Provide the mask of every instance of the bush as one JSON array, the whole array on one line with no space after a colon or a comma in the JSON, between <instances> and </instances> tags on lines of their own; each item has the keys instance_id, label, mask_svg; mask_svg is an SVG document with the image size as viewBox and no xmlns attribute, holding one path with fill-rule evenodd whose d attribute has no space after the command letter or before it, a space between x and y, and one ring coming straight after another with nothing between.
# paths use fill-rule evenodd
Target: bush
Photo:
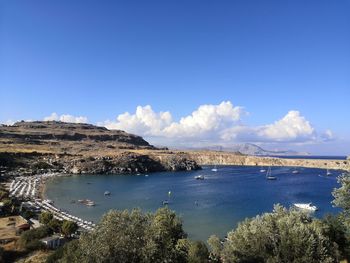
<instances>
[{"instance_id":1,"label":"bush","mask_svg":"<svg viewBox=\"0 0 350 263\"><path fill-rule=\"evenodd\" d=\"M71 221L65 220L62 225L61 230L62 234L66 237L70 237L73 234L78 230L78 226L75 222Z\"/></svg>"},{"instance_id":2,"label":"bush","mask_svg":"<svg viewBox=\"0 0 350 263\"><path fill-rule=\"evenodd\" d=\"M305 214L301 212L293 210L288 210L276 204L273 212L264 214L240 223L236 230L229 232L227 241L225 241L221 256L225 262L316 262L339 262L339 252L337 246L327 235L325 230L326 225L319 220L313 220Z\"/></svg>"},{"instance_id":3,"label":"bush","mask_svg":"<svg viewBox=\"0 0 350 263\"><path fill-rule=\"evenodd\" d=\"M34 250L44 249L46 248L45 244L38 239L35 239L31 241L26 244L25 248L30 251L36 251Z\"/></svg>"},{"instance_id":4,"label":"bush","mask_svg":"<svg viewBox=\"0 0 350 263\"><path fill-rule=\"evenodd\" d=\"M53 218L47 225L52 231L56 233L60 233L62 229L62 221L59 220L55 218Z\"/></svg>"},{"instance_id":5,"label":"bush","mask_svg":"<svg viewBox=\"0 0 350 263\"><path fill-rule=\"evenodd\" d=\"M35 246L35 245L36 244L31 242L37 241L42 238L49 236L52 233L50 229L46 226L42 226L36 229L33 229L23 232L20 237L19 242L20 247L25 248L31 248Z\"/></svg>"},{"instance_id":6,"label":"bush","mask_svg":"<svg viewBox=\"0 0 350 263\"><path fill-rule=\"evenodd\" d=\"M80 238L77 246L74 250L69 246L64 250L61 262L142 262L184 262L181 252L177 248L178 241L186 236L182 228L182 222L175 214L167 208L161 208L154 214L143 214L140 210L124 211L111 211L105 214L96 229L89 233L82 234Z\"/></svg>"},{"instance_id":7,"label":"bush","mask_svg":"<svg viewBox=\"0 0 350 263\"><path fill-rule=\"evenodd\" d=\"M39 217L40 224L41 223L47 225L53 218L53 214L49 212L42 212Z\"/></svg>"},{"instance_id":8,"label":"bush","mask_svg":"<svg viewBox=\"0 0 350 263\"><path fill-rule=\"evenodd\" d=\"M204 242L200 241L193 241L195 242L191 242L190 245L188 253L188 262L191 263L204 263L208 262L209 254L208 250Z\"/></svg>"},{"instance_id":9,"label":"bush","mask_svg":"<svg viewBox=\"0 0 350 263\"><path fill-rule=\"evenodd\" d=\"M53 167L53 166L45 162L41 161L36 163L31 167L34 169L52 169Z\"/></svg>"},{"instance_id":10,"label":"bush","mask_svg":"<svg viewBox=\"0 0 350 263\"><path fill-rule=\"evenodd\" d=\"M77 258L80 258L78 246L79 244L79 240L75 239L67 243L55 250L55 252L48 257L46 261L48 263L52 263L61 262L65 263L76 262Z\"/></svg>"}]
</instances>

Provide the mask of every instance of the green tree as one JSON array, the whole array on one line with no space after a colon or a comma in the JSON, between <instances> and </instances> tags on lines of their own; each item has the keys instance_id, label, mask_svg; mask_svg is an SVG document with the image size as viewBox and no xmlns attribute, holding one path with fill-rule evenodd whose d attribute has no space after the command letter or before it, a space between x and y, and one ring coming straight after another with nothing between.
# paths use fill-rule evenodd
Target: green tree
<instances>
[{"instance_id":1,"label":"green tree","mask_svg":"<svg viewBox=\"0 0 350 263\"><path fill-rule=\"evenodd\" d=\"M60 233L62 228L62 221L61 221L57 219L53 218L54 219L51 219L47 225L52 231L56 233Z\"/></svg>"},{"instance_id":2,"label":"green tree","mask_svg":"<svg viewBox=\"0 0 350 263\"><path fill-rule=\"evenodd\" d=\"M18 243L21 248L31 249L39 243L35 241L37 241L42 238L49 236L52 232L50 228L46 226L41 226L40 228L34 229L29 230L22 233L19 239L19 243Z\"/></svg>"},{"instance_id":3,"label":"green tree","mask_svg":"<svg viewBox=\"0 0 350 263\"><path fill-rule=\"evenodd\" d=\"M46 262L49 263L58 263L56 262L65 263L78 262L80 257L81 258L82 258L80 254L79 244L79 240L78 239L74 239L74 240L67 242L64 246L57 249L47 258Z\"/></svg>"},{"instance_id":4,"label":"green tree","mask_svg":"<svg viewBox=\"0 0 350 263\"><path fill-rule=\"evenodd\" d=\"M104 215L95 230L89 233L83 233L80 238L77 247L74 251L64 251L61 262L102 262L141 262L185 262L181 243L179 240L185 237L181 221L175 214L167 208L163 208L158 210L155 214L143 214L140 210L124 211L110 211Z\"/></svg>"},{"instance_id":5,"label":"green tree","mask_svg":"<svg viewBox=\"0 0 350 263\"><path fill-rule=\"evenodd\" d=\"M47 225L53 218L53 214L49 212L42 212L39 217L40 224L41 223Z\"/></svg>"},{"instance_id":6,"label":"green tree","mask_svg":"<svg viewBox=\"0 0 350 263\"><path fill-rule=\"evenodd\" d=\"M336 243L337 244L342 257L343 258L350 259L350 246L349 233L346 226L343 221L342 217L333 215L327 215L323 218L322 223L323 223L325 227L324 228L325 235L330 238L331 241Z\"/></svg>"},{"instance_id":7,"label":"green tree","mask_svg":"<svg viewBox=\"0 0 350 263\"><path fill-rule=\"evenodd\" d=\"M145 232L147 241L145 248L146 252L145 255L150 262L161 262L161 259L171 261L175 261L179 256L178 252L179 252L176 248L177 241L186 237L186 235L182 228L182 221L177 217L175 213L171 211L167 208L159 208L155 214L150 216L151 217L150 224L147 228Z\"/></svg>"},{"instance_id":8,"label":"green tree","mask_svg":"<svg viewBox=\"0 0 350 263\"><path fill-rule=\"evenodd\" d=\"M191 263L204 263L208 262L209 256L208 248L207 247L204 242L200 241L194 241L190 243L190 246L188 252L188 262Z\"/></svg>"},{"instance_id":9,"label":"green tree","mask_svg":"<svg viewBox=\"0 0 350 263\"><path fill-rule=\"evenodd\" d=\"M67 220L65 220L62 225L61 230L62 234L66 237L70 237L73 234L78 230L78 226L75 222Z\"/></svg>"},{"instance_id":10,"label":"green tree","mask_svg":"<svg viewBox=\"0 0 350 263\"><path fill-rule=\"evenodd\" d=\"M210 258L212 262L220 262L220 257L223 247L221 240L215 235L213 235L209 237L208 241L207 241L211 250L210 253Z\"/></svg>"},{"instance_id":11,"label":"green tree","mask_svg":"<svg viewBox=\"0 0 350 263\"><path fill-rule=\"evenodd\" d=\"M345 173L338 177L338 183L340 184L340 188L335 189L332 193L334 197L333 204L343 209L342 210L341 216L344 218L343 219L348 226L350 225L350 173Z\"/></svg>"},{"instance_id":12,"label":"green tree","mask_svg":"<svg viewBox=\"0 0 350 263\"><path fill-rule=\"evenodd\" d=\"M236 230L229 232L227 241L225 241L223 250L221 254L224 262L307 262L311 263L328 262L339 262L339 252L335 243L331 241L324 231L325 225L319 220L312 219L307 215L302 212L293 210L288 210L276 204L273 212L264 214L240 223Z\"/></svg>"}]
</instances>

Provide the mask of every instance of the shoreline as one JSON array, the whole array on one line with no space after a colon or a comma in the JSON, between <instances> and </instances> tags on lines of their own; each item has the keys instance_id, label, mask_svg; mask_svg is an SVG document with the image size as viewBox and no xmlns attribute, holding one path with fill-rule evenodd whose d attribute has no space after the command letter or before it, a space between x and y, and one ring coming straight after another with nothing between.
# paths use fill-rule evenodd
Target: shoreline
<instances>
[{"instance_id":1,"label":"shoreline","mask_svg":"<svg viewBox=\"0 0 350 263\"><path fill-rule=\"evenodd\" d=\"M60 208L54 206L52 201L45 198L46 184L48 180L58 177L63 176L70 176L69 174L59 173L46 173L29 176L18 176L11 179L6 185L10 197L16 198L23 205L28 209L39 215L42 211L46 211L52 213L55 218L61 221L67 220L75 222L80 228L84 230L89 231L93 230L96 225L91 221L84 220L76 216L70 214L64 210Z\"/></svg>"}]
</instances>

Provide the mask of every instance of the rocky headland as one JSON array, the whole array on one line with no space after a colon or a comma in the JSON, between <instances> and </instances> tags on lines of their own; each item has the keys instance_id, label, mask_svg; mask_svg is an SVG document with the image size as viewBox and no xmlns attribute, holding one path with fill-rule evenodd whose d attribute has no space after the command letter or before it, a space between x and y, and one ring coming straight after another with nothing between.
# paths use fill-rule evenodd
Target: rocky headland
<instances>
[{"instance_id":1,"label":"rocky headland","mask_svg":"<svg viewBox=\"0 0 350 263\"><path fill-rule=\"evenodd\" d=\"M157 148L151 145L141 137L118 130L109 130L105 128L87 124L77 124L52 121L38 121L34 122L18 122L11 126L0 126L0 173L6 174L10 173L33 174L49 172L96 174L143 173L161 171L193 170L201 168L186 153L174 152L169 151L165 148Z\"/></svg>"}]
</instances>

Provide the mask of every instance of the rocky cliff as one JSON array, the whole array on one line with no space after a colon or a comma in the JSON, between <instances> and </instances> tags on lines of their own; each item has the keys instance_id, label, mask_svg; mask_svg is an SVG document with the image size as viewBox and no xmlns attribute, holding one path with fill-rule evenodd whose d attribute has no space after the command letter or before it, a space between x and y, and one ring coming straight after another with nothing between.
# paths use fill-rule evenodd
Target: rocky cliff
<instances>
[{"instance_id":1,"label":"rocky cliff","mask_svg":"<svg viewBox=\"0 0 350 263\"><path fill-rule=\"evenodd\" d=\"M350 170L350 160L335 160L313 159L289 159L285 158L265 157L250 156L239 154L223 152L205 151L193 151L188 153L189 158L193 159L200 165L212 165L216 164L227 165L238 165L261 166L282 166L303 167L316 168L331 169L335 169Z\"/></svg>"}]
</instances>

